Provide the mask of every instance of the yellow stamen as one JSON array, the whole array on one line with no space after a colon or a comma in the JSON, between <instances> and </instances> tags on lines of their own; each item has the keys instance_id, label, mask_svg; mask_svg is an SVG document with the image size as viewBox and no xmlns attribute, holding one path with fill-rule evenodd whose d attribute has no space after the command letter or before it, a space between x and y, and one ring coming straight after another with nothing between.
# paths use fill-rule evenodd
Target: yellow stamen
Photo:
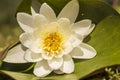
<instances>
[{"instance_id":1,"label":"yellow stamen","mask_svg":"<svg viewBox=\"0 0 120 80\"><path fill-rule=\"evenodd\" d=\"M47 55L55 56L59 54L63 47L62 36L61 34L56 32L51 32L53 33L48 33L47 37L46 35L43 41L43 49L46 51Z\"/></svg>"}]
</instances>

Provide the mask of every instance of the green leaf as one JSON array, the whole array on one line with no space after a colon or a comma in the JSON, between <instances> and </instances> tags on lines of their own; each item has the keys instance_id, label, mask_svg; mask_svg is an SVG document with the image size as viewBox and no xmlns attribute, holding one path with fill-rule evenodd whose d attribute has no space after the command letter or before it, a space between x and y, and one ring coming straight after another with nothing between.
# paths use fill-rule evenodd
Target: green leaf
<instances>
[{"instance_id":1,"label":"green leaf","mask_svg":"<svg viewBox=\"0 0 120 80\"><path fill-rule=\"evenodd\" d=\"M1 70L0 71L1 72L7 75L8 75L16 80L37 80L37 79L34 75L30 74L21 73L17 72L14 72Z\"/></svg>"}]
</instances>

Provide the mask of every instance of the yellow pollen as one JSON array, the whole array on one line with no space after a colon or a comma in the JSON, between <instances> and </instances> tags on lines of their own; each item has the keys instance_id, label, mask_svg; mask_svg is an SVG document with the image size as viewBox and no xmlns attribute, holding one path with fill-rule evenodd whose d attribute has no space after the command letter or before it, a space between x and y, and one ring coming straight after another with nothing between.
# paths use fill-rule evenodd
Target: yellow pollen
<instances>
[{"instance_id":1,"label":"yellow pollen","mask_svg":"<svg viewBox=\"0 0 120 80\"><path fill-rule=\"evenodd\" d=\"M56 56L59 54L62 49L62 37L60 33L54 32L53 33L49 33L44 39L43 43L43 47L47 54L47 55Z\"/></svg>"}]
</instances>

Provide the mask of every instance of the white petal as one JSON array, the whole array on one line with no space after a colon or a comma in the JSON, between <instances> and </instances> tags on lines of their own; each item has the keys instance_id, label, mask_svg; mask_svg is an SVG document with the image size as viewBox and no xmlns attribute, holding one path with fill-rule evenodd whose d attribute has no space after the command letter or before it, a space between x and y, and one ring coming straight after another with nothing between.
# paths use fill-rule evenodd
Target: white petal
<instances>
[{"instance_id":1,"label":"white petal","mask_svg":"<svg viewBox=\"0 0 120 80\"><path fill-rule=\"evenodd\" d=\"M32 52L32 51L28 49L26 52L25 57L25 59L29 62L37 62L42 60L41 54L37 54Z\"/></svg>"},{"instance_id":2,"label":"white petal","mask_svg":"<svg viewBox=\"0 0 120 80\"><path fill-rule=\"evenodd\" d=\"M9 50L6 56L3 61L11 63L26 63L27 62L24 58L25 51L24 47L20 44L18 45L13 48Z\"/></svg>"},{"instance_id":3,"label":"white petal","mask_svg":"<svg viewBox=\"0 0 120 80\"><path fill-rule=\"evenodd\" d=\"M36 76L40 77L44 77L51 73L52 71L52 70L48 65L47 61L41 60L43 61L38 62L35 66L34 68L34 72L33 72Z\"/></svg>"},{"instance_id":4,"label":"white petal","mask_svg":"<svg viewBox=\"0 0 120 80\"><path fill-rule=\"evenodd\" d=\"M80 40L80 36L78 39L76 35L72 35L70 38L70 41L73 47L77 47L82 41L82 36Z\"/></svg>"},{"instance_id":5,"label":"white petal","mask_svg":"<svg viewBox=\"0 0 120 80\"><path fill-rule=\"evenodd\" d=\"M79 12L79 5L77 0L73 0L69 2L62 10L58 16L58 19L64 17L68 18L72 23L75 22L76 19Z\"/></svg>"},{"instance_id":6,"label":"white petal","mask_svg":"<svg viewBox=\"0 0 120 80\"><path fill-rule=\"evenodd\" d=\"M65 18L60 18L57 22L60 24L63 29L65 29L63 28L69 29L70 25L70 23L69 19Z\"/></svg>"},{"instance_id":7,"label":"white petal","mask_svg":"<svg viewBox=\"0 0 120 80\"><path fill-rule=\"evenodd\" d=\"M21 34L19 38L20 38L20 41L24 46L29 48L29 47L32 43L34 39L33 35L29 33L25 33Z\"/></svg>"},{"instance_id":8,"label":"white petal","mask_svg":"<svg viewBox=\"0 0 120 80\"><path fill-rule=\"evenodd\" d=\"M35 53L42 53L44 51L39 47L40 45L40 40L37 40L33 42L32 43L30 46L31 51Z\"/></svg>"},{"instance_id":9,"label":"white petal","mask_svg":"<svg viewBox=\"0 0 120 80\"><path fill-rule=\"evenodd\" d=\"M56 70L57 69L58 69L62 66L63 62L63 58L53 58L52 60L48 60L48 64L51 68Z\"/></svg>"},{"instance_id":10,"label":"white petal","mask_svg":"<svg viewBox=\"0 0 120 80\"><path fill-rule=\"evenodd\" d=\"M72 56L66 55L63 57L64 61L62 67L59 69L63 72L66 73L72 73L74 70L74 63L71 57Z\"/></svg>"},{"instance_id":11,"label":"white petal","mask_svg":"<svg viewBox=\"0 0 120 80\"><path fill-rule=\"evenodd\" d=\"M66 54L63 53L61 53L56 56L54 57L56 58L60 58L64 57L62 56Z\"/></svg>"},{"instance_id":12,"label":"white petal","mask_svg":"<svg viewBox=\"0 0 120 80\"><path fill-rule=\"evenodd\" d=\"M90 28L88 30L85 36L83 37L85 37L91 33L95 27L95 24L92 24Z\"/></svg>"},{"instance_id":13,"label":"white petal","mask_svg":"<svg viewBox=\"0 0 120 80\"><path fill-rule=\"evenodd\" d=\"M84 54L82 50L81 51L80 47L75 47L71 53L70 53L73 58L77 58L80 59L84 58Z\"/></svg>"},{"instance_id":14,"label":"white petal","mask_svg":"<svg viewBox=\"0 0 120 80\"><path fill-rule=\"evenodd\" d=\"M33 32L33 17L31 15L24 13L18 13L17 16L17 20L21 28L26 32Z\"/></svg>"},{"instance_id":15,"label":"white petal","mask_svg":"<svg viewBox=\"0 0 120 80\"><path fill-rule=\"evenodd\" d=\"M31 12L34 17L36 14L37 14L33 8L32 6L31 8Z\"/></svg>"},{"instance_id":16,"label":"white petal","mask_svg":"<svg viewBox=\"0 0 120 80\"><path fill-rule=\"evenodd\" d=\"M91 26L91 20L86 19L81 21L80 21L76 23L72 26L73 31L74 31L78 34L82 35L83 36L87 34L89 29Z\"/></svg>"},{"instance_id":17,"label":"white petal","mask_svg":"<svg viewBox=\"0 0 120 80\"><path fill-rule=\"evenodd\" d=\"M69 42L71 41L69 41L65 43L65 47L62 53L63 54L65 55L70 53L73 49L73 47L71 43Z\"/></svg>"},{"instance_id":18,"label":"white petal","mask_svg":"<svg viewBox=\"0 0 120 80\"><path fill-rule=\"evenodd\" d=\"M43 58L46 60L50 60L54 57L50 55L46 55L48 54L44 52L40 55L42 55L42 59Z\"/></svg>"},{"instance_id":19,"label":"white petal","mask_svg":"<svg viewBox=\"0 0 120 80\"><path fill-rule=\"evenodd\" d=\"M95 49L89 45L84 43L80 44L80 47L83 52L85 57L89 59L90 58L91 58L95 57L96 53L97 53Z\"/></svg>"},{"instance_id":20,"label":"white petal","mask_svg":"<svg viewBox=\"0 0 120 80\"><path fill-rule=\"evenodd\" d=\"M42 3L40 10L40 14L44 15L47 19L51 22L56 20L56 16L53 10L50 6L45 3L43 5Z\"/></svg>"},{"instance_id":21,"label":"white petal","mask_svg":"<svg viewBox=\"0 0 120 80\"><path fill-rule=\"evenodd\" d=\"M38 15L34 16L34 23L33 21L34 27L39 28L44 25L48 23L48 22L45 16L37 14Z\"/></svg>"},{"instance_id":22,"label":"white petal","mask_svg":"<svg viewBox=\"0 0 120 80\"><path fill-rule=\"evenodd\" d=\"M92 47L87 44L83 43L81 43L79 47L75 48L71 53L73 57L73 58L84 59L89 59L95 57L96 54L96 50Z\"/></svg>"}]
</instances>

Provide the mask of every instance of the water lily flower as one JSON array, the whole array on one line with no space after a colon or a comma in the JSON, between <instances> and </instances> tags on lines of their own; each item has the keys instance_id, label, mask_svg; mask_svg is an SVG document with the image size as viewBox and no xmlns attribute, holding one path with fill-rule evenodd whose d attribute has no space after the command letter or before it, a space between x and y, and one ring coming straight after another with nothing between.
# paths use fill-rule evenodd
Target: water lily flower
<instances>
[{"instance_id":1,"label":"water lily flower","mask_svg":"<svg viewBox=\"0 0 120 80\"><path fill-rule=\"evenodd\" d=\"M17 14L17 20L20 26L24 31L19 37L21 44L20 44L8 51L8 53L4 60L5 62L16 63L21 63L34 62L37 64L34 66L34 70L33 72L36 76L41 77L47 76L49 74L53 71L56 73L70 73L74 72L74 63L73 58L80 59L88 59L92 58L96 55L96 51L94 48L87 44L83 42L83 39L92 32L95 26L96 25L92 24L91 20L87 19L80 21L79 21L75 23L75 21L78 15L79 11L79 5L77 0L72 0L63 8L57 17L52 8L46 3L44 3L41 5L39 13L36 13L32 7L31 10L32 15L25 13L21 12Z\"/></svg>"}]
</instances>

